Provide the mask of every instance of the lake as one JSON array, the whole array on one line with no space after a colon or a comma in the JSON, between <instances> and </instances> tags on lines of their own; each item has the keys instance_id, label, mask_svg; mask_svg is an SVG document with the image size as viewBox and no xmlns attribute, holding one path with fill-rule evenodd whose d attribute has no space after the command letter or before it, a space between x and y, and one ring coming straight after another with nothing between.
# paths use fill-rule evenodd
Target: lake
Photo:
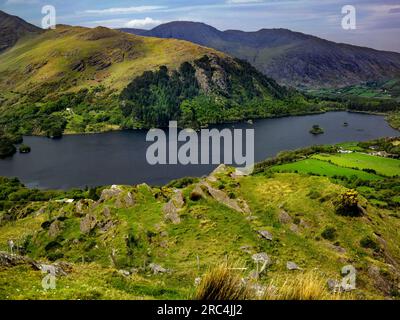
<instances>
[{"instance_id":1,"label":"lake","mask_svg":"<svg viewBox=\"0 0 400 320\"><path fill-rule=\"evenodd\" d=\"M187 176L202 176L211 172L215 166L211 165L162 165L150 166L146 160L146 150L152 144L146 141L147 130L123 131L89 135L81 135L65 136L61 139L55 140L42 137L24 137L24 143L32 147L32 152L28 154L16 154L11 158L0 160L0 176L17 177L29 187L44 189L66 189L78 187L118 184L126 184L131 185L145 182L151 185L161 185L175 179ZM317 144L330 144L349 141L364 141L387 136L398 136L399 132L391 128L382 116L356 113L340 112L330 112L325 114L258 120L253 124L241 123L212 126L217 128L255 129L255 160L258 162L274 155L281 151L294 149ZM325 134L317 136L312 135L308 132L315 123L325 129ZM344 122L349 123L347 127L343 126Z\"/></svg>"}]
</instances>

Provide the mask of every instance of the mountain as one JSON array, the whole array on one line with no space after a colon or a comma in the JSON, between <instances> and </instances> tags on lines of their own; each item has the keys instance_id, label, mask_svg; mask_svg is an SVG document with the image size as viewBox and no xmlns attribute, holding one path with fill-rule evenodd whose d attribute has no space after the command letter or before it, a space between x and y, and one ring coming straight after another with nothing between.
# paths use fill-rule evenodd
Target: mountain
<instances>
[{"instance_id":1,"label":"mountain","mask_svg":"<svg viewBox=\"0 0 400 320\"><path fill-rule=\"evenodd\" d=\"M28 37L32 35L40 34L43 30L31 24L30 24L18 17L10 15L0 10L0 53L5 50L11 47L20 39L24 37Z\"/></svg>"},{"instance_id":2,"label":"mountain","mask_svg":"<svg viewBox=\"0 0 400 320\"><path fill-rule=\"evenodd\" d=\"M320 111L321 107L317 104L309 102L298 93L280 86L275 81L259 72L248 63L215 50L186 41L138 36L102 27L89 28L58 25L55 30L47 30L35 36L22 39L15 45L0 55L0 128L18 139L20 134L35 134L56 137L66 133L97 132L125 128L144 128L167 125L169 120L178 120L180 124L198 127L210 124L252 118Z\"/></svg>"},{"instance_id":3,"label":"mountain","mask_svg":"<svg viewBox=\"0 0 400 320\"><path fill-rule=\"evenodd\" d=\"M302 88L337 87L353 85L368 81L386 80L400 76L400 53L380 51L372 49L345 44L336 43L305 34L284 29L263 29L256 32L246 32L235 30L220 31L203 23L181 21L164 24L149 31L133 29L123 29L123 31L147 36L165 38L173 38L185 40L216 49L249 62L260 71L276 80L281 84Z\"/></svg>"},{"instance_id":4,"label":"mountain","mask_svg":"<svg viewBox=\"0 0 400 320\"><path fill-rule=\"evenodd\" d=\"M82 300L127 299L190 299L198 288L197 282L207 280L208 270L225 262L233 267L239 285L249 285L252 299L347 299L398 299L400 272L400 233L398 176L400 160L373 157L364 153L380 150L381 146L395 150L398 139L352 145L363 152L346 155L338 153L338 148L323 146L288 152L257 167L259 172L245 177L234 174L234 169L221 166L208 177L175 181L164 187L151 187L147 185L101 187L88 190L54 191L42 191L24 188L16 179L0 178L0 299L78 299ZM56 290L41 290L43 276L38 265L52 265L57 269ZM356 284L344 294L341 285L343 278L342 269L346 267L356 273ZM217 292L230 277L221 277L210 288L210 292ZM15 243L14 255L7 254L10 239ZM267 290L271 296L263 297L262 292ZM357 188L362 195L346 187ZM378 176L390 173L393 177Z\"/></svg>"}]
</instances>

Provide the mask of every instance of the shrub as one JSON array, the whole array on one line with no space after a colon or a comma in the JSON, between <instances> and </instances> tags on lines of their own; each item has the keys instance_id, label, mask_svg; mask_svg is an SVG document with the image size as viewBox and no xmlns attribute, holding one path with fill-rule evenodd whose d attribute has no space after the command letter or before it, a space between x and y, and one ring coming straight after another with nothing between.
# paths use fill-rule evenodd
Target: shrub
<instances>
[{"instance_id":1,"label":"shrub","mask_svg":"<svg viewBox=\"0 0 400 320\"><path fill-rule=\"evenodd\" d=\"M354 190L349 190L347 191L341 195L339 197L335 202L336 212L341 215L348 216L359 216L361 215L361 211L359 205L358 196L358 192Z\"/></svg>"},{"instance_id":2,"label":"shrub","mask_svg":"<svg viewBox=\"0 0 400 320\"><path fill-rule=\"evenodd\" d=\"M371 236L369 235L361 239L360 242L361 247L368 249L371 249L375 251L379 251L380 247L376 240Z\"/></svg>"},{"instance_id":3,"label":"shrub","mask_svg":"<svg viewBox=\"0 0 400 320\"><path fill-rule=\"evenodd\" d=\"M321 234L321 235L324 239L332 241L336 239L337 235L337 230L333 227L326 227L324 231Z\"/></svg>"}]
</instances>

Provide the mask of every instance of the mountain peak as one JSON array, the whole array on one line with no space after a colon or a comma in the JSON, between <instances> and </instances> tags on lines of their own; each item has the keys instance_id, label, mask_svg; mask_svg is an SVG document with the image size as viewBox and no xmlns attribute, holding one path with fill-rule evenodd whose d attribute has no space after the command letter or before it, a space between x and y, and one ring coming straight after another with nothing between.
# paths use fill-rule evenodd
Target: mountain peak
<instances>
[{"instance_id":1,"label":"mountain peak","mask_svg":"<svg viewBox=\"0 0 400 320\"><path fill-rule=\"evenodd\" d=\"M42 32L43 30L33 25L28 23L22 19L16 16L11 15L5 12L0 10L0 52L4 51L13 46L19 39L29 35L38 34Z\"/></svg>"}]
</instances>

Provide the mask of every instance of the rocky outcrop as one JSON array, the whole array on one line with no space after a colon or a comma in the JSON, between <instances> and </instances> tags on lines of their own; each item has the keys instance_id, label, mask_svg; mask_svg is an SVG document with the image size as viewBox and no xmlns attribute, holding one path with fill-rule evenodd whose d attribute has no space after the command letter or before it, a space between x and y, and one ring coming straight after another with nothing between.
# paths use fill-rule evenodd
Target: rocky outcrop
<instances>
[{"instance_id":1,"label":"rocky outcrop","mask_svg":"<svg viewBox=\"0 0 400 320\"><path fill-rule=\"evenodd\" d=\"M85 234L87 234L91 232L96 226L97 225L97 221L96 217L92 214L88 214L81 220L80 227L80 231Z\"/></svg>"},{"instance_id":2,"label":"rocky outcrop","mask_svg":"<svg viewBox=\"0 0 400 320\"><path fill-rule=\"evenodd\" d=\"M165 220L174 224L179 224L181 221L179 214L179 211L184 208L185 202L182 191L176 189L175 193L168 203L163 207L163 211L165 219Z\"/></svg>"},{"instance_id":3,"label":"rocky outcrop","mask_svg":"<svg viewBox=\"0 0 400 320\"><path fill-rule=\"evenodd\" d=\"M58 221L60 220L54 220L56 221L52 222L49 228L48 234L50 238L54 238L53 239L57 237L61 234L63 226L62 222Z\"/></svg>"},{"instance_id":4,"label":"rocky outcrop","mask_svg":"<svg viewBox=\"0 0 400 320\"><path fill-rule=\"evenodd\" d=\"M50 265L39 262L25 256L16 255L12 255L5 252L0 252L0 268L10 268L23 265L27 265L38 271L49 270L48 266L49 267L54 268L55 274L58 276L64 276L72 271L72 267L69 263L61 262Z\"/></svg>"}]
</instances>

